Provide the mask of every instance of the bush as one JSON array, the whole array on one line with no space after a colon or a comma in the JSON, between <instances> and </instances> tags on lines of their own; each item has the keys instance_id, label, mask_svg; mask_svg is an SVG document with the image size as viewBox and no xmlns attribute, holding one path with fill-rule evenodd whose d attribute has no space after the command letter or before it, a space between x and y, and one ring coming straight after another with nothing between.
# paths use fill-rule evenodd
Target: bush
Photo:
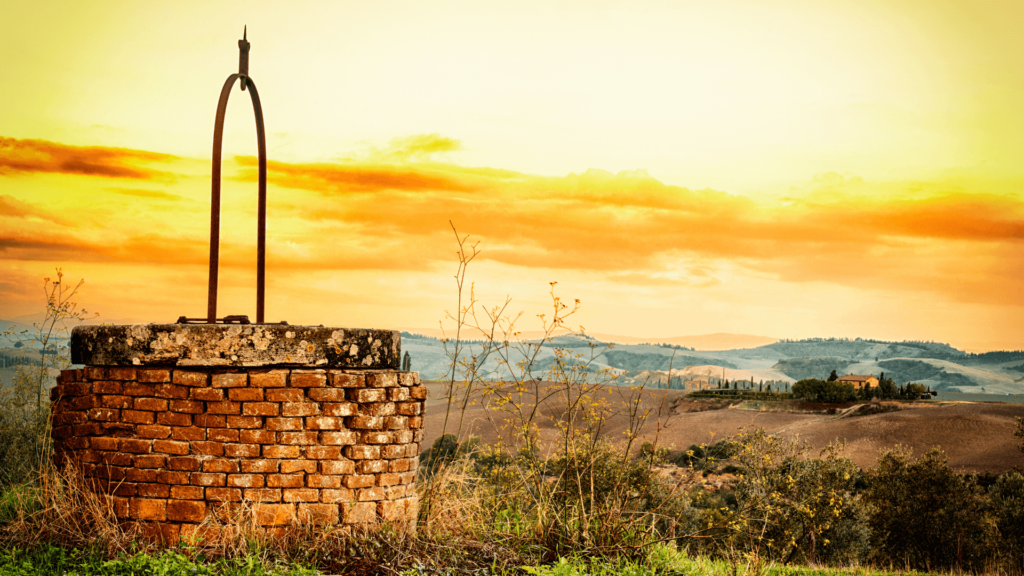
<instances>
[{"instance_id":1,"label":"bush","mask_svg":"<svg viewBox=\"0 0 1024 576\"><path fill-rule=\"evenodd\" d=\"M852 383L835 381L831 382L812 378L798 381L792 386L793 396L814 402L833 403L842 403L856 400L856 393Z\"/></svg>"},{"instance_id":2,"label":"bush","mask_svg":"<svg viewBox=\"0 0 1024 576\"><path fill-rule=\"evenodd\" d=\"M877 467L868 471L869 487L864 495L870 507L870 525L872 536L872 558L877 562L920 569L982 569L996 535L987 504L973 476L957 474L948 467L946 455L936 447L915 461L911 459L909 451L899 448L882 454Z\"/></svg>"},{"instance_id":3,"label":"bush","mask_svg":"<svg viewBox=\"0 0 1024 576\"><path fill-rule=\"evenodd\" d=\"M1013 569L1024 572L1024 475L1015 470L1004 474L998 478L989 491L990 501L1000 541L999 549L1003 558Z\"/></svg>"}]
</instances>

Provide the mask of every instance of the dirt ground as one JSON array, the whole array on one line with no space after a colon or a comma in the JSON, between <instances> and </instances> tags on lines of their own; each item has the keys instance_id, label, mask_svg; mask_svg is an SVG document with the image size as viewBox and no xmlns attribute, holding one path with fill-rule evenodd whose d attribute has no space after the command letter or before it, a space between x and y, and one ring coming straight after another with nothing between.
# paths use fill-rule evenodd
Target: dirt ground
<instances>
[{"instance_id":1,"label":"dirt ground","mask_svg":"<svg viewBox=\"0 0 1024 576\"><path fill-rule=\"evenodd\" d=\"M749 402L710 410L707 403L686 400L682 391L651 390L640 392L639 413L649 413L637 442L657 441L657 445L683 451L692 444L711 443L731 436L741 429L763 428L767 432L801 439L809 444L814 454L833 441L846 441L845 455L863 468L875 466L880 451L901 445L910 447L915 455L919 455L938 445L946 452L951 466L974 472L1002 473L1014 467L1024 467L1024 455L1017 449L1018 439L1013 436L1014 418L1024 416L1024 406L992 403L901 404L898 411L858 416L847 414L855 408L834 414L751 408ZM478 435L486 444L498 440L503 425L501 413L484 408L481 396L475 395L463 415L458 406L453 406L445 425L447 404L442 383L425 383L429 390L425 419L425 447L443 432L457 432L462 421L461 433ZM564 395L555 394L540 406L541 435L546 441L556 438L555 422L564 416ZM629 402L631 390L621 387L601 387L589 400L604 402L621 411ZM619 414L609 419L603 432L609 438L622 439L629 424L629 416Z\"/></svg>"}]
</instances>

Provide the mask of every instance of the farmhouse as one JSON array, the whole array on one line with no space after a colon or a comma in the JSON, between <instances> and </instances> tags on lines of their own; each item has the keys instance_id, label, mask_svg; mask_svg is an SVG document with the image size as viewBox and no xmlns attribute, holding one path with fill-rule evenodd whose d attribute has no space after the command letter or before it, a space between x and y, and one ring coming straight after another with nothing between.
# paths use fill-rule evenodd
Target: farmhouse
<instances>
[{"instance_id":1,"label":"farmhouse","mask_svg":"<svg viewBox=\"0 0 1024 576\"><path fill-rule=\"evenodd\" d=\"M872 375L859 375L847 374L849 375L842 376L838 378L838 382L847 382L859 387L867 385L870 386L878 386L879 382L877 378Z\"/></svg>"}]
</instances>

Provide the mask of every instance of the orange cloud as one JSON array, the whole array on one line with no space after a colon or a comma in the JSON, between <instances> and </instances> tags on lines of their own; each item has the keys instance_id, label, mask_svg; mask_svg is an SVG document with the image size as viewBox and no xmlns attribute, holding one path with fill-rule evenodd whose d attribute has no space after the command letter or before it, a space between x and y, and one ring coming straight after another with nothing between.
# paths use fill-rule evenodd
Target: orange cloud
<instances>
[{"instance_id":1,"label":"orange cloud","mask_svg":"<svg viewBox=\"0 0 1024 576\"><path fill-rule=\"evenodd\" d=\"M73 146L42 140L0 137L0 175L9 175L21 173L54 173L134 179L153 179L159 177L168 177L167 173L140 166L144 163L168 161L177 157L166 154L121 148Z\"/></svg>"},{"instance_id":2,"label":"orange cloud","mask_svg":"<svg viewBox=\"0 0 1024 576\"><path fill-rule=\"evenodd\" d=\"M52 222L58 224L68 226L73 225L72 221L56 215L49 211L29 203L21 201L7 194L4 194L0 196L0 216L6 217L21 218L33 217Z\"/></svg>"}]
</instances>

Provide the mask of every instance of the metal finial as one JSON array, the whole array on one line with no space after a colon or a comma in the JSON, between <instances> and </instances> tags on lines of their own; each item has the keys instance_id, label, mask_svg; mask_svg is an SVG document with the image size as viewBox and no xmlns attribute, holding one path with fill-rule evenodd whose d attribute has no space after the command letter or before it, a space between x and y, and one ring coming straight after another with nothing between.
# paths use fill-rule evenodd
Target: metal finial
<instances>
[{"instance_id":1,"label":"metal finial","mask_svg":"<svg viewBox=\"0 0 1024 576\"><path fill-rule=\"evenodd\" d=\"M238 75L243 79L240 86L242 91L245 91L247 87L247 83L244 79L248 77L248 57L250 48L250 44L247 40L247 26L245 26L243 32L243 39L238 41L239 51L239 68Z\"/></svg>"}]
</instances>

